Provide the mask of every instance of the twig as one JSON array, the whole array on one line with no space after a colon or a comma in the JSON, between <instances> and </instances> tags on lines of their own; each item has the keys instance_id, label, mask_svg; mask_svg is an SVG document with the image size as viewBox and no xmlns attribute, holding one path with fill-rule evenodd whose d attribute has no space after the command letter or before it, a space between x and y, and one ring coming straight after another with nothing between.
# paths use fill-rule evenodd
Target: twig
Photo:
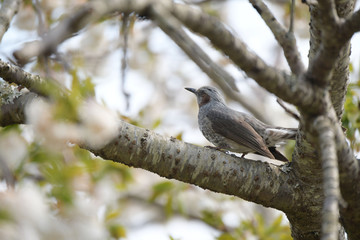
<instances>
[{"instance_id":1,"label":"twig","mask_svg":"<svg viewBox=\"0 0 360 240\"><path fill-rule=\"evenodd\" d=\"M295 75L299 75L303 73L305 68L303 62L301 61L301 57L296 44L296 40L293 31L293 18L290 23L290 27L289 32L278 22L273 14L267 6L262 0L249 0L250 2L257 11L272 32L274 36L282 48L284 52L285 57L289 65L291 70Z\"/></svg>"},{"instance_id":2,"label":"twig","mask_svg":"<svg viewBox=\"0 0 360 240\"><path fill-rule=\"evenodd\" d=\"M290 18L290 21L289 32L293 33L294 31L294 23L295 7L296 2L295 0L291 0Z\"/></svg>"},{"instance_id":3,"label":"twig","mask_svg":"<svg viewBox=\"0 0 360 240\"><path fill-rule=\"evenodd\" d=\"M127 62L128 39L129 35L129 26L130 22L129 18L129 14L125 13L124 12L123 17L122 25L120 33L124 34L123 35L123 39L124 43L123 48L123 53L121 61L121 91L125 98L126 105L126 109L129 110L130 104L130 95L125 89L126 78Z\"/></svg>"},{"instance_id":4,"label":"twig","mask_svg":"<svg viewBox=\"0 0 360 240\"><path fill-rule=\"evenodd\" d=\"M36 41L29 43L25 44L23 48L14 52L14 56L21 65L28 63L31 58L38 56L48 56L55 52L57 48L57 46L65 40L72 36L77 32L83 28L89 21L90 17L92 16L93 8L89 5L85 4L82 8L74 13L49 32L45 38L41 41Z\"/></svg>"},{"instance_id":5,"label":"twig","mask_svg":"<svg viewBox=\"0 0 360 240\"><path fill-rule=\"evenodd\" d=\"M200 69L204 71L209 77L215 81L219 85L223 87L224 83L237 90L237 87L235 83L235 79L228 73L224 70L217 64L211 60L211 59L186 33L182 28L181 23L175 18L164 8L159 4L155 4L152 9L155 20L159 26L168 36L172 38L179 47L198 65Z\"/></svg>"},{"instance_id":6,"label":"twig","mask_svg":"<svg viewBox=\"0 0 360 240\"><path fill-rule=\"evenodd\" d=\"M18 12L20 5L21 1L19 0L4 0L1 5L0 14L0 41L1 41L5 33L8 29L10 25L10 23L15 14Z\"/></svg>"},{"instance_id":7,"label":"twig","mask_svg":"<svg viewBox=\"0 0 360 240\"><path fill-rule=\"evenodd\" d=\"M277 98L277 102L285 111L286 112L290 115L295 119L298 121L300 121L300 116L298 114L291 110L287 107L285 105L283 101L279 98Z\"/></svg>"}]
</instances>

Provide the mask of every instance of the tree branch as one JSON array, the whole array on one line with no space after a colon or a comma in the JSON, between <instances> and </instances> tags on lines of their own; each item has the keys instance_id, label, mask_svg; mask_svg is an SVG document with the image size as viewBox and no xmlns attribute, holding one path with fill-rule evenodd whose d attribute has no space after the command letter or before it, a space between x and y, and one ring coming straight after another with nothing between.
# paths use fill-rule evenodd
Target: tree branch
<instances>
[{"instance_id":1,"label":"tree branch","mask_svg":"<svg viewBox=\"0 0 360 240\"><path fill-rule=\"evenodd\" d=\"M51 85L55 87L60 91L66 91L58 85L55 81L46 81L40 78L40 76L29 73L25 71L21 68L17 66L4 62L0 58L0 77L4 80L9 83L14 83L20 86L26 87L29 90L42 96L47 96L49 87Z\"/></svg>"},{"instance_id":2,"label":"tree branch","mask_svg":"<svg viewBox=\"0 0 360 240\"><path fill-rule=\"evenodd\" d=\"M41 94L39 87L42 84L43 80L38 75L34 75L25 71L21 68L19 67L5 62L0 59L0 77L9 83L14 83L21 86L25 87L31 91Z\"/></svg>"},{"instance_id":3,"label":"tree branch","mask_svg":"<svg viewBox=\"0 0 360 240\"><path fill-rule=\"evenodd\" d=\"M294 35L292 31L287 31L276 19L265 3L261 0L250 0L250 2L260 15L263 19L272 32L275 38L283 49L284 53L291 70L295 75L299 75L303 73L305 68L303 62L301 61L301 57L296 44L296 40Z\"/></svg>"},{"instance_id":4,"label":"tree branch","mask_svg":"<svg viewBox=\"0 0 360 240\"><path fill-rule=\"evenodd\" d=\"M215 46L225 53L232 61L252 78L261 86L284 100L297 106L308 112L311 111L317 112L319 110L314 106L321 106L319 101L323 101L319 98L314 98L316 89L304 80L303 76L296 78L267 65L259 56L249 50L247 46L241 39L237 38L220 22L215 18L204 13L199 10L185 5L173 4L170 10L174 15L190 29L208 38L212 43Z\"/></svg>"},{"instance_id":5,"label":"tree branch","mask_svg":"<svg viewBox=\"0 0 360 240\"><path fill-rule=\"evenodd\" d=\"M237 89L234 78L222 68L210 59L210 57L189 37L183 29L179 21L171 15L169 13L163 6L158 4L155 4L151 7L152 11L152 15L155 21L162 30L189 56L205 73L219 85L227 84L233 88Z\"/></svg>"},{"instance_id":6,"label":"tree branch","mask_svg":"<svg viewBox=\"0 0 360 240\"><path fill-rule=\"evenodd\" d=\"M1 41L5 33L8 29L10 25L10 23L15 14L18 12L20 5L21 1L19 0L4 0L1 5L0 14L0 41Z\"/></svg>"},{"instance_id":7,"label":"tree branch","mask_svg":"<svg viewBox=\"0 0 360 240\"><path fill-rule=\"evenodd\" d=\"M340 197L338 164L337 159L335 140L335 136L331 122L322 115L314 120L314 128L316 132L317 130L318 140L317 138L320 156L322 163L324 194L324 200L322 212L322 240L337 240L340 228L338 218L339 220L339 208L338 206Z\"/></svg>"},{"instance_id":8,"label":"tree branch","mask_svg":"<svg viewBox=\"0 0 360 240\"><path fill-rule=\"evenodd\" d=\"M308 81L321 86L327 86L330 81L330 88L331 100L339 120L342 117L345 95L349 77L349 71L348 67L349 63L350 47L349 39L342 33L343 27L339 20L330 20L338 17L328 17L332 27L324 29L325 27L324 19L319 16L325 15L334 15L327 12L323 13L319 7L315 6L311 6L310 9L311 18L310 23L310 40L309 63L309 68L306 74ZM336 5L339 17L347 17L347 15L351 13L353 7L350 1L337 1ZM321 3L327 5L331 6L331 3Z\"/></svg>"},{"instance_id":9,"label":"tree branch","mask_svg":"<svg viewBox=\"0 0 360 240\"><path fill-rule=\"evenodd\" d=\"M334 26L338 25L339 19L339 18L336 11L335 1L333 0L318 0L318 6L320 10L321 16L320 14L319 18L323 23L323 29L326 31L331 31L331 30Z\"/></svg>"},{"instance_id":10,"label":"tree branch","mask_svg":"<svg viewBox=\"0 0 360 240\"><path fill-rule=\"evenodd\" d=\"M16 124L24 124L25 122L25 109L26 105L36 98L38 96L34 93L30 92L16 96L12 100L5 103L4 103L2 98L2 103L0 107L0 126L4 127L9 125Z\"/></svg>"},{"instance_id":11,"label":"tree branch","mask_svg":"<svg viewBox=\"0 0 360 240\"><path fill-rule=\"evenodd\" d=\"M14 52L14 56L21 65L25 64L29 62L33 57L42 56L42 55L47 56L51 55L56 50L58 45L73 35L84 27L89 21L92 16L93 9L92 5L88 4L84 4L84 6L79 9L72 14L53 29L44 37L42 41L35 41L25 44L22 49L18 50Z\"/></svg>"},{"instance_id":12,"label":"tree branch","mask_svg":"<svg viewBox=\"0 0 360 240\"><path fill-rule=\"evenodd\" d=\"M155 20L159 27L172 39L199 67L202 71L206 73L209 77L211 79L220 86L223 91L226 92L227 96L239 103L252 113L254 116L263 121L265 121L263 114L258 111L253 105L245 99L239 95L235 93L233 89L237 89L236 85L235 80L232 76L221 67L210 59L210 57L190 38L182 28L180 22L166 11L162 6L158 4L154 4L151 9L152 9L152 16Z\"/></svg>"},{"instance_id":13,"label":"tree branch","mask_svg":"<svg viewBox=\"0 0 360 240\"><path fill-rule=\"evenodd\" d=\"M345 201L345 205L341 205L340 210L341 221L348 235L348 239L360 239L360 232L357 226L360 226L360 166L360 162L355 159L353 151L350 147L348 143L346 142L346 138L340 126L335 126L335 139L339 169L340 181L340 185L341 195Z\"/></svg>"},{"instance_id":14,"label":"tree branch","mask_svg":"<svg viewBox=\"0 0 360 240\"><path fill-rule=\"evenodd\" d=\"M359 31L360 31L360 10L358 10L354 13L343 22L342 21L340 29L343 35L347 37L346 38L350 39L353 35L355 33Z\"/></svg>"},{"instance_id":15,"label":"tree branch","mask_svg":"<svg viewBox=\"0 0 360 240\"><path fill-rule=\"evenodd\" d=\"M296 183L295 176L282 170L282 166L277 166L267 162L256 161L232 156L216 150L200 147L171 138L167 138L148 130L137 127L120 120L117 137L105 146L99 149L98 146L84 145L82 147L105 159L148 170L167 178L172 178L199 186L210 190L240 197L246 200L284 211L292 211L301 197L301 193L296 191ZM13 102L1 105L0 126L25 123L24 111L26 104L36 98L36 94L28 93L17 98Z\"/></svg>"},{"instance_id":16,"label":"tree branch","mask_svg":"<svg viewBox=\"0 0 360 240\"><path fill-rule=\"evenodd\" d=\"M118 136L111 142L100 150L92 149L87 146L82 146L105 159L148 170L167 178L172 178L199 186L210 190L240 197L246 200L261 204L267 207L271 207L285 211L291 209L296 201L294 198L300 197L294 191L293 185L289 185L292 175L282 172L280 167L274 165L267 162L254 161L242 158L234 157L219 151L205 148L182 142L174 138L166 138L148 130L143 129L121 121Z\"/></svg>"}]
</instances>

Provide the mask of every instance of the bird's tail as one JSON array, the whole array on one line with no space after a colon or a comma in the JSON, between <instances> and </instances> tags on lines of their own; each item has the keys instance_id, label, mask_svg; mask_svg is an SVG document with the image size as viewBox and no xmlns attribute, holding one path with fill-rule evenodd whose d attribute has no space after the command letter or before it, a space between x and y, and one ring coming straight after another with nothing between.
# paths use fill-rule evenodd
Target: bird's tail
<instances>
[{"instance_id":1,"label":"bird's tail","mask_svg":"<svg viewBox=\"0 0 360 240\"><path fill-rule=\"evenodd\" d=\"M298 129L299 128L287 128L277 127L274 129L280 130L280 132L284 133L282 134L282 138L292 140L294 140L296 136Z\"/></svg>"},{"instance_id":2,"label":"bird's tail","mask_svg":"<svg viewBox=\"0 0 360 240\"><path fill-rule=\"evenodd\" d=\"M280 144L280 145L287 140L294 140L298 129L296 128L291 128L273 127L269 127L264 131L266 131L266 135L265 140L267 144L267 146L274 146Z\"/></svg>"},{"instance_id":3,"label":"bird's tail","mask_svg":"<svg viewBox=\"0 0 360 240\"><path fill-rule=\"evenodd\" d=\"M274 147L270 147L268 148L269 150L273 155L275 159L285 162L289 162L289 160Z\"/></svg>"}]
</instances>

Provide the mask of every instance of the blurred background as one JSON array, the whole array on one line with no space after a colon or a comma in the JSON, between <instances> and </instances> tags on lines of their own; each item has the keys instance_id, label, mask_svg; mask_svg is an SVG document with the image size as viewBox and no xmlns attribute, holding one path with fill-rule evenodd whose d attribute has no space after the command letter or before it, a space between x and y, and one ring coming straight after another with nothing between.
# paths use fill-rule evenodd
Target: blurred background
<instances>
[{"instance_id":1,"label":"blurred background","mask_svg":"<svg viewBox=\"0 0 360 240\"><path fill-rule=\"evenodd\" d=\"M165 179L141 169L136 169L100 159L74 145L67 143L62 147L52 147L58 143L43 133L40 138L31 126L11 126L0 130L0 155L15 181L12 187L3 179L0 186L0 239L99 239L159 240L172 239L186 240L195 239L209 240L216 239L291 239L287 218L281 212L226 195L215 193L178 181ZM166 136L173 136L183 141L202 146L210 145L198 130L197 119L198 108L195 97L183 87L198 88L205 85L218 86L189 59L176 44L151 21L130 16L127 28L124 27L121 15L104 19L88 26L60 45L55 56L46 60L34 59L23 66L25 70L43 77L54 79L75 92L88 92L101 106L111 110L118 117L138 126L149 129ZM221 20L233 33L240 38L269 65L285 71L290 72L281 49L272 34L256 11L248 1L193 1L197 7ZM25 43L41 39L47 31L57 25L74 9L85 3L85 0L36 0L23 2L20 10L13 20L0 45L0 56L4 61L17 62L12 53L22 48ZM210 46L206 39L187 31L212 59L235 78L239 94L260 112L262 119L271 124L284 127L297 127L298 123L277 103L275 97L260 87L226 57ZM303 61L306 66L309 46L309 15L307 6L297 1L295 11L295 33ZM266 1L276 18L285 26L289 25L290 1ZM356 86L359 79L360 37L357 33L352 41L351 80ZM69 101L50 106L63 116L69 113L67 106L73 107L76 103ZM349 90L348 108L357 108L359 89ZM229 106L240 111L252 113L238 103L226 98ZM356 111L345 115L349 124L358 120L360 114ZM291 142L282 149L290 159L294 143ZM358 144L358 131L354 130L349 140L354 144ZM121 63L126 58L126 67ZM249 155L258 160L259 156ZM88 113L84 117L96 115ZM124 29L128 32L124 38ZM45 113L35 112L41 116ZM287 104L290 109L297 110Z\"/></svg>"}]
</instances>

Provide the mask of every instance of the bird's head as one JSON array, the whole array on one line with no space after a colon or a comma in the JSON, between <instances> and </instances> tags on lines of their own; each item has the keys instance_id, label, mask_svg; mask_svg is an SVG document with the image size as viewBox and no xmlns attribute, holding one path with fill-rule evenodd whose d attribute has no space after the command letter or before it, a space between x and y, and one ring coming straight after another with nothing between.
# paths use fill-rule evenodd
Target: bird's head
<instances>
[{"instance_id":1,"label":"bird's head","mask_svg":"<svg viewBox=\"0 0 360 240\"><path fill-rule=\"evenodd\" d=\"M210 102L216 102L225 103L225 102L219 91L215 88L210 86L206 86L202 87L197 90L193 88L184 88L187 90L195 94L197 98L197 100L199 107L200 107Z\"/></svg>"}]
</instances>

